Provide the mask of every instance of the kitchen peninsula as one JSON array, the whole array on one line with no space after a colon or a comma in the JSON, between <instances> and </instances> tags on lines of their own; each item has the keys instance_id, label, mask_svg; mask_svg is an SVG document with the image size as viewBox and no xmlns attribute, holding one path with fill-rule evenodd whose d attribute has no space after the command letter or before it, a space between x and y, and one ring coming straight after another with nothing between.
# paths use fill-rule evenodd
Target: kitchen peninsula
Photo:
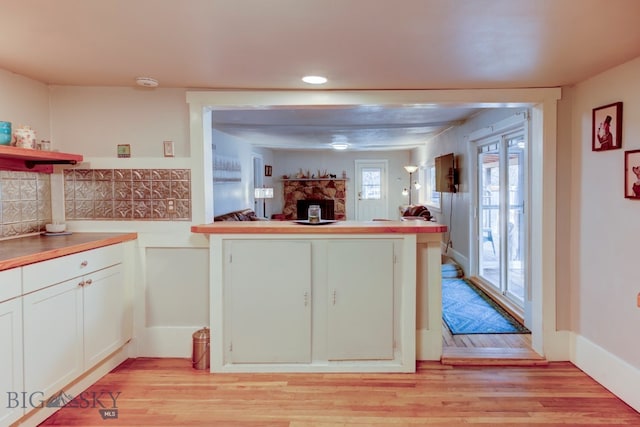
<instances>
[{"instance_id":1,"label":"kitchen peninsula","mask_svg":"<svg viewBox=\"0 0 640 427\"><path fill-rule=\"evenodd\" d=\"M440 280L441 236L447 226L420 220L406 221L340 221L317 225L301 224L294 221L219 222L192 226L192 232L205 234L209 237L210 257L211 372L415 372L415 360L439 360L442 348Z\"/></svg>"}]
</instances>

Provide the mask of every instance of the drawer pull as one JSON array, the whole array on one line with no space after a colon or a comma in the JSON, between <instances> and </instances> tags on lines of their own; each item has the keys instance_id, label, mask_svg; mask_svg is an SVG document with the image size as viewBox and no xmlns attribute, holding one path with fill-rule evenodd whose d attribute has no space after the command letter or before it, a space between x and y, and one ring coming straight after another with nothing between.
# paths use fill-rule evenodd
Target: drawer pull
<instances>
[{"instance_id":1,"label":"drawer pull","mask_svg":"<svg viewBox=\"0 0 640 427\"><path fill-rule=\"evenodd\" d=\"M86 267L88 265L88 261L84 260L85 261L82 261L80 265L82 266L80 267Z\"/></svg>"}]
</instances>

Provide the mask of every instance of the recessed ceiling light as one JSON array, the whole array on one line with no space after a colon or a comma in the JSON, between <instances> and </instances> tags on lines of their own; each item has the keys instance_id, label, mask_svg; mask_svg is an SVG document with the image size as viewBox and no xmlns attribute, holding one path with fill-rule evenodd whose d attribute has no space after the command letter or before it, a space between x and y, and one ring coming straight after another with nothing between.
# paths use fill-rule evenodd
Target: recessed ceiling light
<instances>
[{"instance_id":1,"label":"recessed ceiling light","mask_svg":"<svg viewBox=\"0 0 640 427\"><path fill-rule=\"evenodd\" d=\"M157 87L159 84L157 80L149 77L137 77L136 79L136 83L140 86L154 88L152 87Z\"/></svg>"},{"instance_id":2,"label":"recessed ceiling light","mask_svg":"<svg viewBox=\"0 0 640 427\"><path fill-rule=\"evenodd\" d=\"M328 81L326 77L320 76L305 76L301 79L306 83L311 84L324 84Z\"/></svg>"},{"instance_id":3,"label":"recessed ceiling light","mask_svg":"<svg viewBox=\"0 0 640 427\"><path fill-rule=\"evenodd\" d=\"M344 143L334 142L335 143L331 143L331 147L336 150L346 150L349 146L349 144L348 143Z\"/></svg>"}]
</instances>

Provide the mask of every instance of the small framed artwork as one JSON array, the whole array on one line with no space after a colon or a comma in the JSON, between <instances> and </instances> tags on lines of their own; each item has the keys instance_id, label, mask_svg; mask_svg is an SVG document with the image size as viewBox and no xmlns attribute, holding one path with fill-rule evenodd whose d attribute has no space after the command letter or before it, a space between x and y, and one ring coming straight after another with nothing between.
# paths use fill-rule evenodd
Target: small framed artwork
<instances>
[{"instance_id":1,"label":"small framed artwork","mask_svg":"<svg viewBox=\"0 0 640 427\"><path fill-rule=\"evenodd\" d=\"M130 144L118 144L117 147L117 157L120 158L130 158L131 156L131 151Z\"/></svg>"},{"instance_id":2,"label":"small framed artwork","mask_svg":"<svg viewBox=\"0 0 640 427\"><path fill-rule=\"evenodd\" d=\"M640 149L637 150L625 151L625 198L634 199L640 199Z\"/></svg>"},{"instance_id":3,"label":"small framed artwork","mask_svg":"<svg viewBox=\"0 0 640 427\"><path fill-rule=\"evenodd\" d=\"M272 166L270 165L265 165L265 176L270 177L272 176Z\"/></svg>"},{"instance_id":4,"label":"small framed artwork","mask_svg":"<svg viewBox=\"0 0 640 427\"><path fill-rule=\"evenodd\" d=\"M602 151L621 148L622 138L622 102L618 102L593 109L592 118L592 151Z\"/></svg>"},{"instance_id":5,"label":"small framed artwork","mask_svg":"<svg viewBox=\"0 0 640 427\"><path fill-rule=\"evenodd\" d=\"M163 145L164 157L174 157L174 146L173 141L163 141Z\"/></svg>"}]
</instances>

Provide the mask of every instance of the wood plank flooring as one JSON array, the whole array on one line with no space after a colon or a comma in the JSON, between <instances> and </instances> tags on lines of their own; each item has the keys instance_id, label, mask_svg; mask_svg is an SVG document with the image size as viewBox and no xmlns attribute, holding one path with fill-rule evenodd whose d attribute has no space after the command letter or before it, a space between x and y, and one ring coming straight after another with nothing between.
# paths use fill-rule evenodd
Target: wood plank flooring
<instances>
[{"instance_id":1,"label":"wood plank flooring","mask_svg":"<svg viewBox=\"0 0 640 427\"><path fill-rule=\"evenodd\" d=\"M390 426L433 425L450 426L474 424L523 426L538 425L552 426L557 425L640 425L640 415L570 363L552 363L545 367L453 367L434 362L420 362L416 374L211 374L207 371L193 370L190 359L161 359L139 358L126 361L85 392L85 396L102 392L121 393L117 399L117 419L103 420L97 408L64 407L41 425L90 426L253 426L321 427L336 426ZM107 409L113 409L110 399L103 399ZM74 400L81 404L81 395Z\"/></svg>"},{"instance_id":2,"label":"wood plank flooring","mask_svg":"<svg viewBox=\"0 0 640 427\"><path fill-rule=\"evenodd\" d=\"M531 334L483 334L453 335L443 322L442 332L443 336L443 347L441 360L442 364L468 366L472 365L483 366L511 366L515 365L524 366L538 366L547 364L547 360L531 349Z\"/></svg>"}]
</instances>

